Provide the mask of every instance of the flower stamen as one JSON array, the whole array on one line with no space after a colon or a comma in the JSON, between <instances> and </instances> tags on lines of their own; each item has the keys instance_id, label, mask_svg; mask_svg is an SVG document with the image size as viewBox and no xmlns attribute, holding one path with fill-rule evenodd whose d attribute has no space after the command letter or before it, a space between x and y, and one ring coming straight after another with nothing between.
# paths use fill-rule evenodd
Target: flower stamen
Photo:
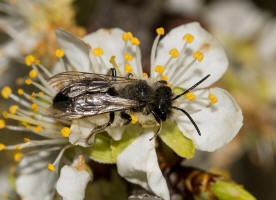
<instances>
[{"instance_id":1,"label":"flower stamen","mask_svg":"<svg viewBox=\"0 0 276 200\"><path fill-rule=\"evenodd\" d=\"M210 93L208 96L208 99L210 99L210 103L213 104L217 103L218 99L217 98L214 94Z\"/></svg>"},{"instance_id":2,"label":"flower stamen","mask_svg":"<svg viewBox=\"0 0 276 200\"><path fill-rule=\"evenodd\" d=\"M151 71L151 76L153 73L153 65L155 64L155 60L157 49L157 48L161 35L164 35L165 31L164 28L160 27L156 29L157 36L156 37L153 43L151 51L150 61L150 65L152 70Z\"/></svg>"},{"instance_id":3,"label":"flower stamen","mask_svg":"<svg viewBox=\"0 0 276 200\"><path fill-rule=\"evenodd\" d=\"M134 114L129 115L131 116L131 123L133 124L137 123L138 119L137 118Z\"/></svg>"}]
</instances>

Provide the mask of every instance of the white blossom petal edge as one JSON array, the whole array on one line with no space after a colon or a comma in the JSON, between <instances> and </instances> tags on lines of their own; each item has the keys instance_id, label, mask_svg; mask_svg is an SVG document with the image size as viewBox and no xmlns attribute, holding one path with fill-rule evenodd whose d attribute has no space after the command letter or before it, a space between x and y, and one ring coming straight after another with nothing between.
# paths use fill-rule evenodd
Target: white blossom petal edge
<instances>
[{"instance_id":1,"label":"white blossom petal edge","mask_svg":"<svg viewBox=\"0 0 276 200\"><path fill-rule=\"evenodd\" d=\"M20 169L18 178L16 180L16 189L18 193L23 199L34 200L51 200L55 193L55 185L57 178L57 174L52 172L48 170L47 166L50 160L54 159L53 155L49 152L41 151L41 152L27 156L24 156L19 165L19 169Z\"/></svg>"},{"instance_id":2,"label":"white blossom petal edge","mask_svg":"<svg viewBox=\"0 0 276 200\"><path fill-rule=\"evenodd\" d=\"M236 135L240 129L242 125L243 118L241 110L231 95L226 91L222 89L218 88L214 88L210 89L203 89L194 93L201 99L208 99L208 94L213 94L217 97L218 101L214 104L210 104L207 106L203 106L203 101L199 106L192 108L195 110L194 114L191 114L192 117L197 124L202 133L200 137L197 133L186 116L181 116L177 119L177 123L179 128L183 134L193 140L196 148L203 151L213 151L221 147L232 140Z\"/></svg>"},{"instance_id":3,"label":"white blossom petal edge","mask_svg":"<svg viewBox=\"0 0 276 200\"><path fill-rule=\"evenodd\" d=\"M91 176L87 170L85 166L84 158L80 157L74 162L75 163L71 166L65 165L66 166L62 167L59 179L58 179L56 188L58 192L63 198L63 200L80 200L84 199L85 195L85 190L88 183L91 179Z\"/></svg>"},{"instance_id":4,"label":"white blossom petal edge","mask_svg":"<svg viewBox=\"0 0 276 200\"><path fill-rule=\"evenodd\" d=\"M151 191L166 200L170 199L169 195L169 191L166 182L165 178L163 176L158 164L157 157L155 149L155 140L150 141L149 139L153 137L154 132L146 132L140 136L130 145L121 153L117 156L117 166L119 174L130 182L140 185L146 189Z\"/></svg>"}]
</instances>

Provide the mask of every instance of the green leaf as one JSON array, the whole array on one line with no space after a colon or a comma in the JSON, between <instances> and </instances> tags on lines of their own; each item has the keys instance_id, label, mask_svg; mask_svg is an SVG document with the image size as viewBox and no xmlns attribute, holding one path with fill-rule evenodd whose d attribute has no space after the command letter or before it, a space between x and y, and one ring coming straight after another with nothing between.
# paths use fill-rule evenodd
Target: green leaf
<instances>
[{"instance_id":1,"label":"green leaf","mask_svg":"<svg viewBox=\"0 0 276 200\"><path fill-rule=\"evenodd\" d=\"M92 146L87 148L85 148L85 152L87 153L90 158L101 163L115 163L115 162L112 156L112 151L111 147L112 139L105 131L104 133L100 133L95 136L95 140Z\"/></svg>"},{"instance_id":2,"label":"green leaf","mask_svg":"<svg viewBox=\"0 0 276 200\"><path fill-rule=\"evenodd\" d=\"M212 185L212 190L219 200L256 200L256 198L248 192L241 186L234 183L222 181L218 181Z\"/></svg>"},{"instance_id":3,"label":"green leaf","mask_svg":"<svg viewBox=\"0 0 276 200\"><path fill-rule=\"evenodd\" d=\"M169 146L175 153L182 157L187 158L192 158L194 155L195 148L192 140L191 140L183 135L183 133L178 129L177 124L173 122L168 121L163 124L161 133L159 135L163 142Z\"/></svg>"},{"instance_id":4,"label":"green leaf","mask_svg":"<svg viewBox=\"0 0 276 200\"><path fill-rule=\"evenodd\" d=\"M92 146L87 148L85 148L85 152L90 156L90 158L101 163L110 163L108 164L116 163L116 160L119 153L120 153L137 138L142 131L143 130L140 126L136 125L129 125L125 130L123 134L122 139L118 141L114 141L106 132L97 134L95 138L95 140Z\"/></svg>"},{"instance_id":5,"label":"green leaf","mask_svg":"<svg viewBox=\"0 0 276 200\"><path fill-rule=\"evenodd\" d=\"M123 134L122 139L119 141L112 141L112 156L114 160L112 161L116 162L117 156L129 145L138 137L143 130L140 126L136 125L129 125L125 130Z\"/></svg>"}]
</instances>

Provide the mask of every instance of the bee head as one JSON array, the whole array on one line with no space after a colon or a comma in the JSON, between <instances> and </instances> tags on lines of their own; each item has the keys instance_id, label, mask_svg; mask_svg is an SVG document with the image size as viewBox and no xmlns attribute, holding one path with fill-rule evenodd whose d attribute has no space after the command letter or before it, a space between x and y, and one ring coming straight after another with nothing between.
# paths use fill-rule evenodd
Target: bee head
<instances>
[{"instance_id":1,"label":"bee head","mask_svg":"<svg viewBox=\"0 0 276 200\"><path fill-rule=\"evenodd\" d=\"M166 120L168 115L169 115L171 111L171 107L172 91L170 87L164 86L160 86L155 90L155 94L153 110L158 116L162 121L164 121Z\"/></svg>"}]
</instances>

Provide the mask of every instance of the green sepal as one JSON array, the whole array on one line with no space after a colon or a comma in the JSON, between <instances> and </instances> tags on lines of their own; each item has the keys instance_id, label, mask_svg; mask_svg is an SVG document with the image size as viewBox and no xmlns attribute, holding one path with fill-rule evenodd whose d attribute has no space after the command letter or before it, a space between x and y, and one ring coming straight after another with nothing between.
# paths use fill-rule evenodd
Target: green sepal
<instances>
[{"instance_id":1,"label":"green sepal","mask_svg":"<svg viewBox=\"0 0 276 200\"><path fill-rule=\"evenodd\" d=\"M142 131L143 130L140 126L136 125L128 125L130 126L126 127L121 140L117 141L113 140L107 133L107 132L97 134L95 137L94 143L91 147L85 148L85 151L91 159L101 163L111 164L116 163L117 156L129 145L137 138Z\"/></svg>"},{"instance_id":2,"label":"green sepal","mask_svg":"<svg viewBox=\"0 0 276 200\"><path fill-rule=\"evenodd\" d=\"M163 142L167 145L178 155L185 158L192 158L194 155L195 149L194 144L192 140L184 136L182 132L178 129L177 124L174 122L168 121L164 123L163 124L162 129L160 135L159 135Z\"/></svg>"},{"instance_id":3,"label":"green sepal","mask_svg":"<svg viewBox=\"0 0 276 200\"><path fill-rule=\"evenodd\" d=\"M96 135L95 138L93 145L91 147L85 148L85 152L87 153L90 158L98 162L103 163L110 164L115 163L113 158L112 155L111 147L112 139L107 133L108 132L104 132Z\"/></svg>"},{"instance_id":4,"label":"green sepal","mask_svg":"<svg viewBox=\"0 0 276 200\"><path fill-rule=\"evenodd\" d=\"M219 200L256 200L256 198L248 192L241 186L237 184L231 182L219 181L215 183L214 183L211 188L214 193Z\"/></svg>"}]
</instances>

